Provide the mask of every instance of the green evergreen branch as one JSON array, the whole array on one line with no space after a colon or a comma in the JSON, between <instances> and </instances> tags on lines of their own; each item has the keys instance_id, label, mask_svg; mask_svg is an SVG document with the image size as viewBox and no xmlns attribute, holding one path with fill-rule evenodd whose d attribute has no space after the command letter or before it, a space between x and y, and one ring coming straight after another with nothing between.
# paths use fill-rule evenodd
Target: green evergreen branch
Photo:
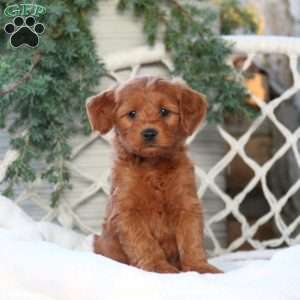
<instances>
[{"instance_id":1,"label":"green evergreen branch","mask_svg":"<svg viewBox=\"0 0 300 300\"><path fill-rule=\"evenodd\" d=\"M13 82L8 84L6 89L0 90L0 97L2 97L9 93L10 93L16 90L20 85L24 83L31 78L32 71L39 62L41 60L41 56L40 53L37 52L33 54L32 64L27 72L19 79Z\"/></svg>"},{"instance_id":2,"label":"green evergreen branch","mask_svg":"<svg viewBox=\"0 0 300 300\"><path fill-rule=\"evenodd\" d=\"M190 18L192 18L192 16L189 12L189 11L184 8L184 6L183 6L176 0L166 0L170 3L175 6L176 9L180 11L183 15L189 19Z\"/></svg>"},{"instance_id":3,"label":"green evergreen branch","mask_svg":"<svg viewBox=\"0 0 300 300\"><path fill-rule=\"evenodd\" d=\"M18 137L11 138L11 146L19 151L20 156L8 169L6 176L7 192L11 195L16 185L35 180L37 171L32 164L37 161L45 163L40 176L54 188L50 198L52 207L58 205L60 197L66 189L70 187L70 173L65 162L70 158L71 148L68 141L72 135L80 130L85 133L89 132L84 100L94 93L93 89L105 73L104 66L97 58L89 26L89 13L96 8L97 0L51 0L45 0L42 5L47 6L47 14L37 20L46 25L46 33L41 38L38 50L25 48L20 48L15 51L9 48L8 40L3 31L0 31L0 110L0 126L4 127L6 117L13 111L15 118L8 131ZM253 112L245 103L245 92L238 74L226 64L232 48L211 30L217 20L209 9L186 5L177 0L154 1L150 0L120 0L118 4L119 11L131 10L135 16L143 19L145 34L149 43L153 44L157 38L159 25L164 25L163 40L173 60L175 67L174 74L182 76L193 88L207 94L210 105L209 120L221 122L226 114L239 113L250 116ZM240 20L249 21L251 16L245 12L242 18L231 22L230 12L227 5L221 4L221 18L226 24L226 29L242 25ZM9 4L15 4L14 0L0 1L0 12ZM0 28L9 20L0 17ZM233 15L244 13L236 6ZM25 130L25 135L17 135ZM220 1L237 1L235 0L215 0Z\"/></svg>"},{"instance_id":4,"label":"green evergreen branch","mask_svg":"<svg viewBox=\"0 0 300 300\"><path fill-rule=\"evenodd\" d=\"M180 76L193 88L207 95L209 103L208 121L222 123L226 114L240 114L247 118L255 115L254 109L247 105L246 101L248 93L244 87L239 74L227 64L228 59L231 53L231 46L226 42L211 29L215 27L217 20L217 15L211 8L206 5L202 7L184 4L176 0L155 1L143 0L137 1L133 0L119 1L120 11L131 10L137 16L142 18L144 23L144 30L150 45L154 43L157 38L157 31L158 25L161 20L164 27L163 34L163 39L167 49L170 54L174 64L174 75ZM151 18L152 15L161 16L156 19L154 28Z\"/></svg>"},{"instance_id":5,"label":"green evergreen branch","mask_svg":"<svg viewBox=\"0 0 300 300\"><path fill-rule=\"evenodd\" d=\"M6 118L12 111L15 117L8 131L17 136L11 139L11 145L18 150L20 154L17 160L10 165L6 174L6 191L11 195L16 185L35 180L37 171L33 166L36 161L42 162L40 173L43 180L48 181L53 188L50 201L52 206L58 205L60 196L66 188L70 188L69 178L70 174L65 162L70 158L70 150L69 139L74 133L75 126L84 133L88 133L87 127L87 121L84 104L87 97L94 93L94 89L104 72L103 64L98 60L89 28L89 13L96 8L96 1L81 0L71 1L48 0L43 3L47 8L47 14L37 20L46 25L46 34L41 37L38 49L20 48L14 50L9 48L7 36L0 32L0 65L0 86L7 88L2 88L0 98L0 126L4 127ZM0 11L13 2L9 0L0 2ZM9 20L0 18L0 28ZM21 137L18 133L25 130L26 134Z\"/></svg>"}]
</instances>

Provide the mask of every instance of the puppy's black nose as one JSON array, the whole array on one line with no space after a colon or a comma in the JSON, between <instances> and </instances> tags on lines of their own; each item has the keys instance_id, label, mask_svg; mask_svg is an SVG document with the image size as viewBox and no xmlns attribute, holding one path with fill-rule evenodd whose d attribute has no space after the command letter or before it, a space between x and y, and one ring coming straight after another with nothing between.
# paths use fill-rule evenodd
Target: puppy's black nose
<instances>
[{"instance_id":1,"label":"puppy's black nose","mask_svg":"<svg viewBox=\"0 0 300 300\"><path fill-rule=\"evenodd\" d=\"M142 133L141 133L145 141L150 142L154 140L158 133L157 130L156 130L152 128L148 128L144 130L143 129Z\"/></svg>"}]
</instances>

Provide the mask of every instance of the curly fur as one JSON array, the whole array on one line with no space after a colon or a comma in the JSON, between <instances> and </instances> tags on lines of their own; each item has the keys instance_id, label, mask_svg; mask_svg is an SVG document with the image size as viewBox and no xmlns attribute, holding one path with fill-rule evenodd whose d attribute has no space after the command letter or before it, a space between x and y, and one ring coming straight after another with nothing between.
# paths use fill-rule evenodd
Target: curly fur
<instances>
[{"instance_id":1,"label":"curly fur","mask_svg":"<svg viewBox=\"0 0 300 300\"><path fill-rule=\"evenodd\" d=\"M94 245L95 252L123 263L129 264L146 270L164 273L173 273L181 271L196 271L202 273L215 273L220 271L208 263L203 243L203 227L202 206L197 196L193 164L186 154L185 139L191 135L205 116L207 107L205 97L181 83L149 76L136 78L114 88L92 97L87 102L87 110L90 122L93 128L103 134L114 128L115 134L114 144L115 156L112 175L112 183L111 194L107 207L101 236L95 236ZM148 128L156 129L157 135L150 143L143 138L143 131ZM161 108L167 109L168 115L161 115ZM136 112L134 117L129 116L130 111Z\"/></svg>"}]
</instances>

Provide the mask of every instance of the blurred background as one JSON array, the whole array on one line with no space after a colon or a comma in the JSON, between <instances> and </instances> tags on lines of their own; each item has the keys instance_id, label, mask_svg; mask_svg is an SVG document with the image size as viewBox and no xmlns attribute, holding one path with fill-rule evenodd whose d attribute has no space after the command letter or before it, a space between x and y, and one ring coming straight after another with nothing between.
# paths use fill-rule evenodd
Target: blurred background
<instances>
[{"instance_id":1,"label":"blurred background","mask_svg":"<svg viewBox=\"0 0 300 300\"><path fill-rule=\"evenodd\" d=\"M196 162L199 182L199 196L204 199L207 245L215 253L264 247L277 247L299 242L299 217L300 205L298 189L299 169L298 137L300 98L299 89L292 89L294 82L291 67L297 71L297 62L300 50L291 55L283 50L276 37L281 36L295 38L287 41L293 46L300 34L300 3L296 0L266 1L252 0L245 1L233 0L187 1L172 0L159 2L147 0L56 1L24 1L26 9L16 1L0 1L1 29L12 23L14 32L0 31L0 169L1 190L7 196L15 199L24 210L37 220L49 220L86 233L99 232L110 184L110 135L104 138L91 133L85 113L85 101L89 96L131 76L149 74L167 77L179 76L195 89L205 93L208 97L210 108L206 125L193 139L190 146L192 159ZM45 31L40 35L34 25L26 24L28 15L45 26ZM274 108L275 122L264 113L274 100L280 103ZM221 37L236 36L246 51L236 49L232 37L227 42ZM244 155L224 137L223 130L244 150ZM248 46L241 38L252 34L262 39L253 40ZM34 49L28 44L32 34L38 37L39 43ZM15 20L17 16L22 17L25 23L19 27ZM30 28L24 36L17 32L21 27ZM14 47L11 40L17 37L21 46ZM39 14L36 5L46 7ZM271 42L275 43L271 54L268 47ZM7 16L4 9L14 5ZM264 40L263 36L273 36L273 40ZM245 143L240 138L249 133ZM269 167L266 173L260 172L263 167ZM289 139L289 134L295 138L296 144ZM258 126L254 125L255 120L261 120ZM255 44L262 46L255 50Z\"/></svg>"}]
</instances>

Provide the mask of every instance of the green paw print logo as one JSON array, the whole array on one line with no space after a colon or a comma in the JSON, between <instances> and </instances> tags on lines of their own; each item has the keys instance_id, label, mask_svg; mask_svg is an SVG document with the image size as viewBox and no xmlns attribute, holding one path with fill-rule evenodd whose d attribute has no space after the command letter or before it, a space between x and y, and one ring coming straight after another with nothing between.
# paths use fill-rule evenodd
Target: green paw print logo
<instances>
[{"instance_id":1,"label":"green paw print logo","mask_svg":"<svg viewBox=\"0 0 300 300\"><path fill-rule=\"evenodd\" d=\"M45 30L45 26L43 24L36 21L36 17L37 17L46 12L46 10L43 6L30 4L17 4L15 5L11 5L7 7L4 12L5 16L14 17L13 21L5 25L4 30L10 37L10 43L13 48L17 48L21 46L25 46L33 48L37 47L39 43L39 39Z\"/></svg>"}]
</instances>

